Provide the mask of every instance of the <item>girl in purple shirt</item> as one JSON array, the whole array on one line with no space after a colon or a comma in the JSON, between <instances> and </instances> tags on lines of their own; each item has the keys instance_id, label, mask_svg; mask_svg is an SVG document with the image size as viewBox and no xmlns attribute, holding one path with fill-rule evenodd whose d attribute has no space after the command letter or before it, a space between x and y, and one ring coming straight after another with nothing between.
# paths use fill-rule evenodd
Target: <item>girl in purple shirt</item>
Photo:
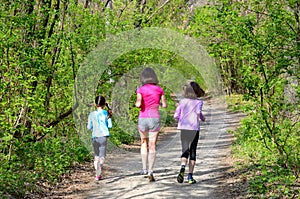
<instances>
[{"instance_id":1,"label":"girl in purple shirt","mask_svg":"<svg viewBox=\"0 0 300 199\"><path fill-rule=\"evenodd\" d=\"M174 114L174 118L178 120L178 127L181 131L181 141L182 147L181 164L181 168L179 173L177 177L177 181L182 184L184 177L185 167L189 158L189 164L188 183L193 184L197 182L193 178L193 172L195 164L196 158L196 151L199 137L200 125L200 119L205 122L205 117L203 116L202 111L203 101L197 98L202 97L205 93L196 82L190 82L183 87L184 99L180 100L178 105Z\"/></svg>"},{"instance_id":2,"label":"girl in purple shirt","mask_svg":"<svg viewBox=\"0 0 300 199\"><path fill-rule=\"evenodd\" d=\"M156 74L152 68L145 68L140 75L140 79L142 86L137 89L137 99L135 105L140 108L140 111L138 119L138 129L140 133L141 141L141 153L143 169L141 172L142 175L148 175L150 183L151 182L155 181L153 174L153 169L155 161L156 155L156 143L158 135L160 128L160 118L159 109L160 101L162 101L162 107L166 109L167 105L165 98L163 89L157 85L158 81ZM147 161L148 163L148 170L147 167Z\"/></svg>"}]
</instances>

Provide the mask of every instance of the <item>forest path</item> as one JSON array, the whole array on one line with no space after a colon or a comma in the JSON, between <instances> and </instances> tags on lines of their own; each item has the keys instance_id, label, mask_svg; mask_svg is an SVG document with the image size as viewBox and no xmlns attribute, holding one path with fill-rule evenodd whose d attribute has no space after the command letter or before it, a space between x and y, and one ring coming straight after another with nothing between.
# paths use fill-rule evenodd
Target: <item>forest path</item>
<instances>
[{"instance_id":1,"label":"forest path","mask_svg":"<svg viewBox=\"0 0 300 199\"><path fill-rule=\"evenodd\" d=\"M217 191L220 193L218 189L222 186L228 172L232 165L225 161L230 154L230 148L234 138L232 134L228 133L228 130L236 128L239 124L240 119L244 116L240 113L237 113L226 110L226 105L223 101L216 99L209 99L204 101L203 113L206 115L206 122L202 123L201 128L197 151L197 160L193 177L197 180L196 184L188 184L186 176L182 184L178 183L176 179L180 166L180 157L181 153L180 134L176 127L165 127L164 132L159 137L157 145L157 157L155 165L154 174L156 182L149 182L147 178L138 174L141 169L141 160L138 146L130 152L126 150L116 150L107 155L107 159L104 170L104 179L100 181L95 181L93 176L94 172L92 162L88 171L83 171L86 175L79 175L71 187L66 188L70 190L59 194L65 198L91 199L106 198L122 198L126 199L133 198L201 198L209 199L220 198L220 195L216 196ZM57 194L53 194L51 198L59 198ZM228 197L228 193L223 195Z\"/></svg>"}]
</instances>

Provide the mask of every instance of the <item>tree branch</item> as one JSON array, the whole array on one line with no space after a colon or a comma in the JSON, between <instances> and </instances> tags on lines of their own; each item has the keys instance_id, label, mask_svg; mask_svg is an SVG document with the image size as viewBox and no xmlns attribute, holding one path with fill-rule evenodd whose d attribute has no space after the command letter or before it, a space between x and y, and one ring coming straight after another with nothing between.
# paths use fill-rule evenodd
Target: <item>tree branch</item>
<instances>
[{"instance_id":1,"label":"tree branch","mask_svg":"<svg viewBox=\"0 0 300 199\"><path fill-rule=\"evenodd\" d=\"M102 10L102 11L106 11L105 10L109 4L111 10L112 8L112 0L107 0L103 9Z\"/></svg>"},{"instance_id":2,"label":"tree branch","mask_svg":"<svg viewBox=\"0 0 300 199\"><path fill-rule=\"evenodd\" d=\"M57 119L51 122L44 126L47 128L49 128L55 126L60 123L60 122L71 114L72 114L72 112L78 108L79 104L76 100L76 104L71 108L64 113L60 115ZM35 140L38 141L39 141L43 139L47 134L46 133L44 134L40 137L37 139Z\"/></svg>"},{"instance_id":3,"label":"tree branch","mask_svg":"<svg viewBox=\"0 0 300 199\"><path fill-rule=\"evenodd\" d=\"M166 0L157 10L154 11L156 12L154 12L149 16L145 22L146 23L148 23L155 14L157 14L157 12L170 2L170 0Z\"/></svg>"}]
</instances>

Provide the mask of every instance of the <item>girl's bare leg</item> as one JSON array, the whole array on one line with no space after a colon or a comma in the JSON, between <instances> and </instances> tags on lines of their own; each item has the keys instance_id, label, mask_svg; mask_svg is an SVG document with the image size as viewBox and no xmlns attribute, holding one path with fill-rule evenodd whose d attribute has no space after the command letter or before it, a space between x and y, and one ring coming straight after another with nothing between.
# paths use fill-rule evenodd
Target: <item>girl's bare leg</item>
<instances>
[{"instance_id":1,"label":"girl's bare leg","mask_svg":"<svg viewBox=\"0 0 300 199\"><path fill-rule=\"evenodd\" d=\"M184 165L185 166L187 162L187 158L183 157L181 159L181 166Z\"/></svg>"},{"instance_id":2,"label":"girl's bare leg","mask_svg":"<svg viewBox=\"0 0 300 199\"><path fill-rule=\"evenodd\" d=\"M189 173L193 173L195 164L195 160L189 160Z\"/></svg>"}]
</instances>

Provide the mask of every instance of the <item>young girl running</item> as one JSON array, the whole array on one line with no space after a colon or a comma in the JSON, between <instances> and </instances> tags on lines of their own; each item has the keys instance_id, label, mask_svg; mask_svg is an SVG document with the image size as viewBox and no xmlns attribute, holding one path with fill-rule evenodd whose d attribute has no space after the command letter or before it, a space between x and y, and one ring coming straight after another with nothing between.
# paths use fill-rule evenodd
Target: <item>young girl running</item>
<instances>
[{"instance_id":1,"label":"young girl running","mask_svg":"<svg viewBox=\"0 0 300 199\"><path fill-rule=\"evenodd\" d=\"M181 131L181 141L182 147L181 164L181 168L179 173L177 177L177 181L181 184L184 180L185 167L188 159L189 163L188 183L193 184L197 182L193 177L193 172L196 160L196 151L199 137L200 125L199 120L205 121L205 117L203 116L202 111L203 101L197 98L202 97L205 93L196 82L190 82L183 87L183 91L184 97L179 103L174 114L174 118L178 120L178 127Z\"/></svg>"},{"instance_id":2,"label":"young girl running","mask_svg":"<svg viewBox=\"0 0 300 199\"><path fill-rule=\"evenodd\" d=\"M108 128L112 128L111 115L111 111L104 97L102 96L97 96L95 99L95 105L97 109L89 114L87 128L92 131L92 143L94 150L94 165L96 172L95 180L101 180L102 178L102 174L101 176L103 165L105 160L106 154L107 138L108 138L110 134ZM106 105L108 109L108 111L103 109Z\"/></svg>"},{"instance_id":3,"label":"young girl running","mask_svg":"<svg viewBox=\"0 0 300 199\"><path fill-rule=\"evenodd\" d=\"M165 98L163 89L157 85L158 81L156 74L152 68L145 68L140 75L140 79L142 86L137 89L137 99L135 105L140 108L140 111L138 119L138 129L140 133L141 143L141 154L143 170L141 172L142 175L147 175L148 172L149 181L151 182L155 181L153 174L153 169L155 161L156 155L156 143L158 135L160 128L160 118L159 109L160 101L162 101L162 107L166 109L167 105ZM148 171L147 168L147 161L148 163Z\"/></svg>"}]
</instances>

